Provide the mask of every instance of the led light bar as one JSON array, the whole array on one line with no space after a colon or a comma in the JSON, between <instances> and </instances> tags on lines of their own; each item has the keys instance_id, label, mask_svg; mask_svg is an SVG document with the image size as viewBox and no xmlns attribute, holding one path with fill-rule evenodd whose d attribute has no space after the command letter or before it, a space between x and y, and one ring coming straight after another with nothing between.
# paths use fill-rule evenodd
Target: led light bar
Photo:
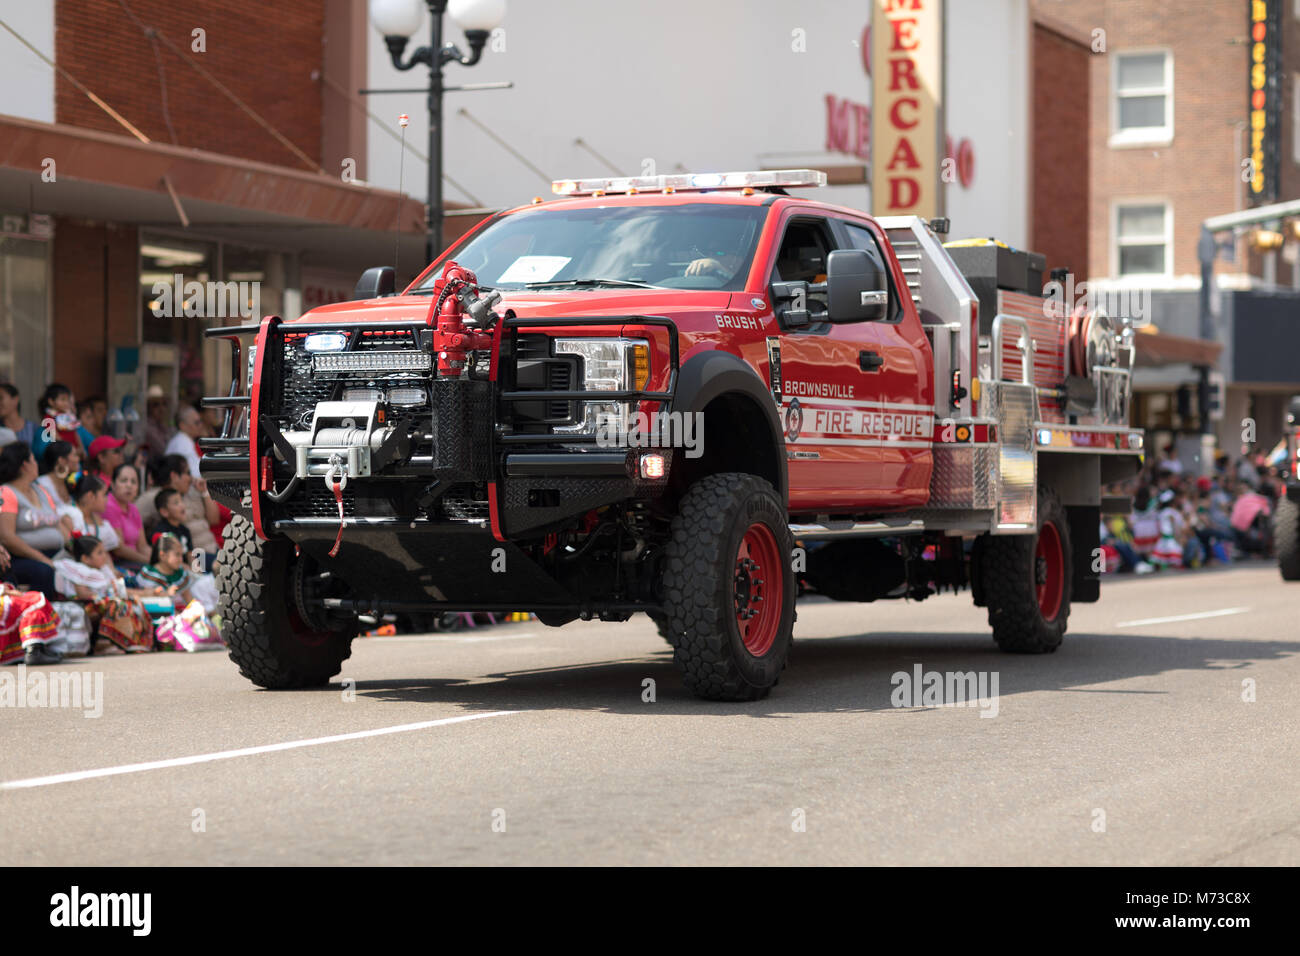
<instances>
[{"instance_id":1,"label":"led light bar","mask_svg":"<svg viewBox=\"0 0 1300 956\"><path fill-rule=\"evenodd\" d=\"M428 352L414 351L366 351L342 353L318 353L313 356L313 372L371 372L394 371L429 371L432 367L431 356Z\"/></svg>"},{"instance_id":2,"label":"led light bar","mask_svg":"<svg viewBox=\"0 0 1300 956\"><path fill-rule=\"evenodd\" d=\"M553 181L552 192L562 196L579 196L600 193L665 192L777 187L824 186L828 180L825 172L808 169L745 171L719 173L671 174L654 176L599 178Z\"/></svg>"}]
</instances>

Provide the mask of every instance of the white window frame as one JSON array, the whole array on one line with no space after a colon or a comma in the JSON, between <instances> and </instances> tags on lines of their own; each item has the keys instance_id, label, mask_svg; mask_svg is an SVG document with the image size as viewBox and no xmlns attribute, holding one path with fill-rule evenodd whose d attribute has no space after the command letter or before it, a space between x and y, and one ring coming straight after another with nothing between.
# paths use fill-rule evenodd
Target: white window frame
<instances>
[{"instance_id":1,"label":"white window frame","mask_svg":"<svg viewBox=\"0 0 1300 956\"><path fill-rule=\"evenodd\" d=\"M1293 160L1296 164L1300 164L1300 73L1293 73L1292 108L1293 154ZM1300 5L1300 0L1295 1Z\"/></svg>"},{"instance_id":2,"label":"white window frame","mask_svg":"<svg viewBox=\"0 0 1300 956\"><path fill-rule=\"evenodd\" d=\"M1165 47L1128 49L1112 52L1110 67L1110 95L1111 132L1108 145L1113 148L1140 147L1171 144L1174 136L1174 70L1172 49ZM1124 56L1162 54L1165 59L1165 78L1162 86L1126 91L1126 95L1139 96L1163 95L1165 99L1165 121L1162 126L1134 128L1126 130L1120 130L1120 114L1119 63Z\"/></svg>"},{"instance_id":3,"label":"white window frame","mask_svg":"<svg viewBox=\"0 0 1300 956\"><path fill-rule=\"evenodd\" d=\"M1173 274L1173 254L1174 214L1173 205L1166 197L1126 197L1112 201L1110 211L1110 274L1118 282L1141 282L1156 278L1171 278ZM1120 274L1120 250L1122 245L1129 244L1122 242L1118 231L1119 213L1122 208L1138 206L1161 206L1164 210L1164 231L1162 239L1165 250L1163 271L1158 273L1140 273ZM1149 236L1131 244L1153 244Z\"/></svg>"}]
</instances>

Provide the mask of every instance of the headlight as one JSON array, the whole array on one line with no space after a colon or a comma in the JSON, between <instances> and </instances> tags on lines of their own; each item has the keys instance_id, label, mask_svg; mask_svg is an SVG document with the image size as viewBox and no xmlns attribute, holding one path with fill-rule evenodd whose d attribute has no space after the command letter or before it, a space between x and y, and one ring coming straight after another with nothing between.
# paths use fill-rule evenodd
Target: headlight
<instances>
[{"instance_id":1,"label":"headlight","mask_svg":"<svg viewBox=\"0 0 1300 956\"><path fill-rule=\"evenodd\" d=\"M590 391L643 390L650 379L649 343L640 339L610 338L593 338L589 339L556 339L555 354L575 354L583 359L583 387Z\"/></svg>"}]
</instances>

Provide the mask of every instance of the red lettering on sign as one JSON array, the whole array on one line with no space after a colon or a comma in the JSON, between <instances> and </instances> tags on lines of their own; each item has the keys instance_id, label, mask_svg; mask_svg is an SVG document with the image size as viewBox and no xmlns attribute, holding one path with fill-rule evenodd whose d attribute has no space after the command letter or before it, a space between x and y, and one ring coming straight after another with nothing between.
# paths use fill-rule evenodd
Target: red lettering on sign
<instances>
[{"instance_id":1,"label":"red lettering on sign","mask_svg":"<svg viewBox=\"0 0 1300 956\"><path fill-rule=\"evenodd\" d=\"M912 97L902 97L895 101L890 110L889 117L896 129L909 129L915 127L919 121L915 116L919 111L919 103L917 99ZM903 106L908 106L913 111L911 122L905 122L900 112Z\"/></svg>"},{"instance_id":2,"label":"red lettering on sign","mask_svg":"<svg viewBox=\"0 0 1300 956\"><path fill-rule=\"evenodd\" d=\"M915 74L915 61L908 59L893 59L889 60L891 80L889 88L891 92L902 89L902 82L906 80L909 90L920 91L920 84Z\"/></svg>"},{"instance_id":3,"label":"red lettering on sign","mask_svg":"<svg viewBox=\"0 0 1300 956\"><path fill-rule=\"evenodd\" d=\"M917 180L909 177L891 177L889 181L890 187L890 208L894 209L911 207L918 202L921 194L920 186Z\"/></svg>"},{"instance_id":4,"label":"red lettering on sign","mask_svg":"<svg viewBox=\"0 0 1300 956\"><path fill-rule=\"evenodd\" d=\"M890 48L891 52L907 52L917 49L919 45L913 32L918 22L916 18L901 18L890 21L893 28L893 44ZM904 41L908 41L911 45L906 45Z\"/></svg>"},{"instance_id":5,"label":"red lettering on sign","mask_svg":"<svg viewBox=\"0 0 1300 956\"><path fill-rule=\"evenodd\" d=\"M916 157L908 139L905 137L900 139L896 148L888 163L886 168L892 172L901 162L903 167L911 169L920 169L920 164Z\"/></svg>"}]
</instances>

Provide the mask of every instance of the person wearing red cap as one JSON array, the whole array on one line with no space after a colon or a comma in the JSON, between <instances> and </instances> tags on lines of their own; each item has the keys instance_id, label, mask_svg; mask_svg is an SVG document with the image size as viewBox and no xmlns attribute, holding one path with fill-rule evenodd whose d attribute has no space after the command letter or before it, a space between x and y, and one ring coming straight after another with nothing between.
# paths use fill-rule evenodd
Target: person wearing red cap
<instances>
[{"instance_id":1,"label":"person wearing red cap","mask_svg":"<svg viewBox=\"0 0 1300 956\"><path fill-rule=\"evenodd\" d=\"M126 443L126 439L118 439L104 434L91 441L88 451L90 469L108 484L111 484L111 476L116 468L123 462L123 455L122 448Z\"/></svg>"}]
</instances>

